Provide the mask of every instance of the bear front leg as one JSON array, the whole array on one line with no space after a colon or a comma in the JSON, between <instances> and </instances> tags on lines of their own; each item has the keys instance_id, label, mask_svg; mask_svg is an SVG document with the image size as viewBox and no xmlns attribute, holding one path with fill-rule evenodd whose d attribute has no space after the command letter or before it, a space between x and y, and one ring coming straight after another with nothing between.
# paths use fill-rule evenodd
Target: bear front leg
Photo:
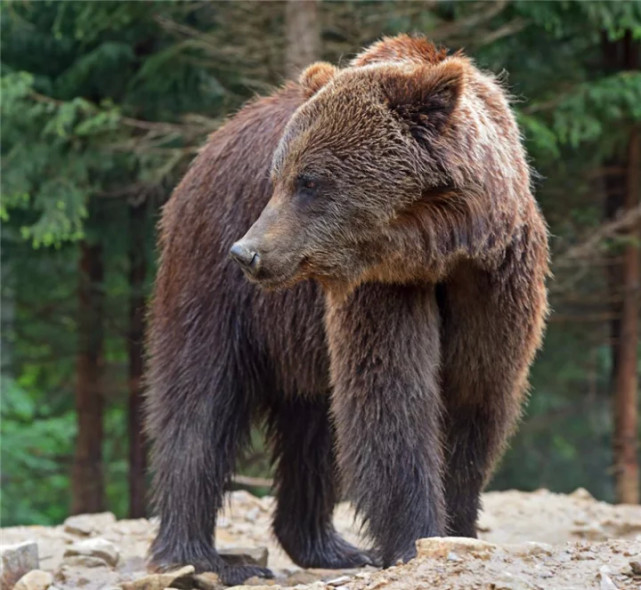
<instances>
[{"instance_id":1,"label":"bear front leg","mask_svg":"<svg viewBox=\"0 0 641 590\"><path fill-rule=\"evenodd\" d=\"M150 548L150 562L155 569L166 570L191 564L199 571L217 571L225 584L236 585L253 576L272 577L269 569L248 565L228 565L214 548L213 539L217 513L221 506L224 492L232 472L237 449L247 439L250 421L250 400L246 391L250 389L237 369L231 352L219 332L207 332L210 341L201 346L193 337L182 342L182 354L170 354L175 349L161 338L166 333L173 335L167 328L158 336L152 328L151 354L147 400L147 428L152 440L151 466L153 473L153 503L160 520L159 531Z\"/></svg>"},{"instance_id":2,"label":"bear front leg","mask_svg":"<svg viewBox=\"0 0 641 590\"><path fill-rule=\"evenodd\" d=\"M543 323L547 307L544 282L546 266L535 262L546 255L537 251L516 254L510 250L499 272L487 272L467 266L461 268L438 290L442 321L443 373L442 387L446 408L446 417L444 426L446 451L445 488L448 510L448 534L454 536L476 537L476 524L480 503L480 494L518 421L527 388L527 371L540 342Z\"/></svg>"},{"instance_id":3,"label":"bear front leg","mask_svg":"<svg viewBox=\"0 0 641 590\"><path fill-rule=\"evenodd\" d=\"M269 410L269 433L274 449L276 493L277 503L273 525L275 535L291 559L300 567L333 569L354 568L373 564L372 558L365 552L345 541L334 528L332 518L335 505L338 499L338 477L334 453L334 439L330 419L329 391L326 396L308 397L303 394L297 397L278 401Z\"/></svg>"},{"instance_id":4,"label":"bear front leg","mask_svg":"<svg viewBox=\"0 0 641 590\"><path fill-rule=\"evenodd\" d=\"M332 410L336 429L339 470L346 493L365 522L384 567L416 556L415 541L420 538L443 535L445 530L445 509L442 484L441 405L438 383L440 353L438 312L433 285L408 286L371 283L361 286L344 301L328 294L326 321L333 387Z\"/></svg>"}]
</instances>

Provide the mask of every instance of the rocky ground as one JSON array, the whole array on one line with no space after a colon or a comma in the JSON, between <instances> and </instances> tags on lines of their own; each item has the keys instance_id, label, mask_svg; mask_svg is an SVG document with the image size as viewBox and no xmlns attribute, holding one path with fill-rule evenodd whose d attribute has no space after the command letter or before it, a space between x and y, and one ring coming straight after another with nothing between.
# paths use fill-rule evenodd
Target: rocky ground
<instances>
[{"instance_id":1,"label":"rocky ground","mask_svg":"<svg viewBox=\"0 0 641 590\"><path fill-rule=\"evenodd\" d=\"M258 499L245 492L233 492L217 531L217 546L269 566L277 577L273 580L248 580L246 590L289 588L316 590L386 590L441 589L534 590L641 589L641 506L612 506L595 500L583 489L566 496L542 490L534 493L510 491L484 494L485 510L480 520L480 540L432 539L419 541L417 558L406 564L381 571L372 568L344 571L303 570L295 566L279 548L270 534L269 522L273 498ZM191 567L169 574L148 574L145 569L144 557L157 525L146 519L117 521L111 513L74 516L58 527L14 527L1 530L3 549L3 588L9 588L25 572L31 570L16 583L15 590L62 590L70 588L140 590L161 590L165 588L216 590L222 588L214 574L194 575ZM350 540L359 542L350 506L340 505L336 514L336 527Z\"/></svg>"}]
</instances>

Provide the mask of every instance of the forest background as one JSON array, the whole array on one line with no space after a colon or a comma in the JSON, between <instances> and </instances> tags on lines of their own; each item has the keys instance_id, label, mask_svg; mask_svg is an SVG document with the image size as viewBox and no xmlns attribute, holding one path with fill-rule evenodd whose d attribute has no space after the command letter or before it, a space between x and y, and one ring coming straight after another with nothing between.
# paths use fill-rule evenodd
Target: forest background
<instances>
[{"instance_id":1,"label":"forest background","mask_svg":"<svg viewBox=\"0 0 641 590\"><path fill-rule=\"evenodd\" d=\"M145 448L141 427L144 318L156 266L155 228L162 205L209 133L255 94L266 94L316 58L343 64L364 45L397 32L421 33L453 50L463 48L482 68L500 73L510 91L534 170L536 195L550 226L553 276L549 283L552 309L544 347L531 373L532 395L521 426L491 485L492 489L545 487L566 493L582 485L600 500L639 502L638 440L639 306L641 69L641 2L544 2L530 1L454 2L434 0L421 2L159 2L3 2L1 6L2 122L2 433L1 437L2 525L60 522L70 512L111 510L121 517L145 515ZM259 431L254 432L254 446L240 461L235 485L265 494L271 464Z\"/></svg>"}]
</instances>

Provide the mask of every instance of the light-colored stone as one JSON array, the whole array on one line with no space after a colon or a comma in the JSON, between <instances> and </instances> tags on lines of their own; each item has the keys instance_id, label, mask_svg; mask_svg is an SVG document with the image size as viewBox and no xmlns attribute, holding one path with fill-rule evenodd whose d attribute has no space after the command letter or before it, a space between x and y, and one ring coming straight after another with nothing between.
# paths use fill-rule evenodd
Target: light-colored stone
<instances>
[{"instance_id":1,"label":"light-colored stone","mask_svg":"<svg viewBox=\"0 0 641 590\"><path fill-rule=\"evenodd\" d=\"M344 575L327 581L326 580L326 584L330 586L338 587L343 585L351 580L350 576Z\"/></svg>"},{"instance_id":2,"label":"light-colored stone","mask_svg":"<svg viewBox=\"0 0 641 590\"><path fill-rule=\"evenodd\" d=\"M459 537L435 537L431 538L419 539L416 543L418 557L445 559L452 551L459 556L464 555L470 555L474 557L487 558L497 549L497 546L488 542L475 539Z\"/></svg>"},{"instance_id":3,"label":"light-colored stone","mask_svg":"<svg viewBox=\"0 0 641 590\"><path fill-rule=\"evenodd\" d=\"M190 565L171 572L159 573L149 575L130 582L121 583L122 590L163 590L168 587L184 590L188 590L192 588L194 584L194 567Z\"/></svg>"},{"instance_id":4,"label":"light-colored stone","mask_svg":"<svg viewBox=\"0 0 641 590\"><path fill-rule=\"evenodd\" d=\"M526 543L511 544L503 546L510 554L519 556L553 555L554 549L552 545L546 543L534 542L524 542Z\"/></svg>"},{"instance_id":5,"label":"light-colored stone","mask_svg":"<svg viewBox=\"0 0 641 590\"><path fill-rule=\"evenodd\" d=\"M62 565L71 568L83 567L85 568L110 567L108 563L102 558L88 555L70 555L63 558Z\"/></svg>"},{"instance_id":6,"label":"light-colored stone","mask_svg":"<svg viewBox=\"0 0 641 590\"><path fill-rule=\"evenodd\" d=\"M268 559L268 548L261 546L257 547L231 547L219 549L220 555L224 557L225 561L231 565L241 565L245 564L250 565L255 565L263 567L267 567Z\"/></svg>"},{"instance_id":7,"label":"light-colored stone","mask_svg":"<svg viewBox=\"0 0 641 590\"><path fill-rule=\"evenodd\" d=\"M20 578L14 587L14 590L47 590L53 583L53 577L51 573L41 570L32 570Z\"/></svg>"},{"instance_id":8,"label":"light-colored stone","mask_svg":"<svg viewBox=\"0 0 641 590\"><path fill-rule=\"evenodd\" d=\"M607 566L602 566L599 570L600 586L600 590L618 590L616 586L610 576L611 572Z\"/></svg>"},{"instance_id":9,"label":"light-colored stone","mask_svg":"<svg viewBox=\"0 0 641 590\"><path fill-rule=\"evenodd\" d=\"M229 587L228 586L227 590L281 590L281 586L277 585L264 585L258 586L248 585L240 585Z\"/></svg>"},{"instance_id":10,"label":"light-colored stone","mask_svg":"<svg viewBox=\"0 0 641 590\"><path fill-rule=\"evenodd\" d=\"M1 561L0 578L0 587L5 588L12 588L17 581L30 571L39 568L38 547L36 541L25 541L25 542L9 545L0 545L0 557Z\"/></svg>"},{"instance_id":11,"label":"light-colored stone","mask_svg":"<svg viewBox=\"0 0 641 590\"><path fill-rule=\"evenodd\" d=\"M105 513L85 514L75 515L67 518L64 522L64 530L69 533L82 536L88 536L92 534L101 534L107 528L114 524L117 520L112 512L103 512Z\"/></svg>"},{"instance_id":12,"label":"light-colored stone","mask_svg":"<svg viewBox=\"0 0 641 590\"><path fill-rule=\"evenodd\" d=\"M260 586L268 586L272 587L276 585L276 582L272 579L265 579L264 577L256 576L252 576L244 580L243 584L247 586L255 587Z\"/></svg>"},{"instance_id":13,"label":"light-colored stone","mask_svg":"<svg viewBox=\"0 0 641 590\"><path fill-rule=\"evenodd\" d=\"M201 590L218 590L224 588L224 584L220 580L218 574L211 572L203 572L205 573L198 574L194 576L194 585L196 589Z\"/></svg>"},{"instance_id":14,"label":"light-colored stone","mask_svg":"<svg viewBox=\"0 0 641 590\"><path fill-rule=\"evenodd\" d=\"M80 541L75 543L64 552L64 557L75 556L81 556L96 557L102 559L108 564L113 567L117 564L119 557L119 553L117 547L111 542L105 539L99 538L92 538Z\"/></svg>"},{"instance_id":15,"label":"light-colored stone","mask_svg":"<svg viewBox=\"0 0 641 590\"><path fill-rule=\"evenodd\" d=\"M579 487L573 492L568 497L583 500L589 500L593 502L594 498L585 488Z\"/></svg>"},{"instance_id":16,"label":"light-colored stone","mask_svg":"<svg viewBox=\"0 0 641 590\"><path fill-rule=\"evenodd\" d=\"M300 570L302 571L295 572L287 577L286 584L287 586L306 585L313 583L319 580L319 576L317 573L304 570Z\"/></svg>"}]
</instances>

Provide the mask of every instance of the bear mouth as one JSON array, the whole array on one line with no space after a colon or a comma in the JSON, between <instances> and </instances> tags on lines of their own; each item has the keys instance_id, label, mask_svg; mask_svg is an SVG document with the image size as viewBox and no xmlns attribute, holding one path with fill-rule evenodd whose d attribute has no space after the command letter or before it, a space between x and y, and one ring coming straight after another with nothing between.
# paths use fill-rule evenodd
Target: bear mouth
<instances>
[{"instance_id":1,"label":"bear mouth","mask_svg":"<svg viewBox=\"0 0 641 590\"><path fill-rule=\"evenodd\" d=\"M297 283L308 278L308 264L305 257L300 259L297 263L288 264L288 269L270 269L269 265L264 265L257 272L251 273L243 268L243 273L250 282L259 286L267 290L281 290L293 286Z\"/></svg>"}]
</instances>

